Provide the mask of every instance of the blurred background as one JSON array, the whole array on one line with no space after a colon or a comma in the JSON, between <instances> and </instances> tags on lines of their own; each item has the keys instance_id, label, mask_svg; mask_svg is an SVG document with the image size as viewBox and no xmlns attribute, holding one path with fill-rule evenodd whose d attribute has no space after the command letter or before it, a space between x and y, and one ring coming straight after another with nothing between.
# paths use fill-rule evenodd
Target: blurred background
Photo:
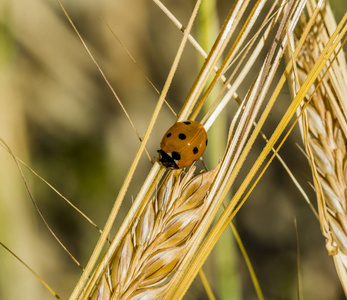
<instances>
[{"instance_id":1,"label":"blurred background","mask_svg":"<svg viewBox=\"0 0 347 300\"><path fill-rule=\"evenodd\" d=\"M2 0L0 4L0 136L13 152L85 213L102 228L140 143L128 120L55 0L43 1ZM332 260L327 254L318 221L280 164L275 160L235 219L236 226L248 252L266 299L297 299L297 246L294 219L297 223L300 254L300 272L305 299L345 299ZM110 26L157 88L161 90L180 42L182 34L153 2L128 0L67 0L62 3L125 107L142 137L157 101L158 95L106 26L103 20ZM67 300L82 272L51 235L35 210L14 160L4 148L0 148L0 240L39 274L63 298ZM28 186L43 215L55 233L84 267L99 237L98 231L30 171L22 166ZM244 261L228 229L204 266L206 274L218 299L257 299ZM4 249L0 247L0 299L50 299L54 298L28 270ZM166 100L178 112L201 66L201 59L194 49L188 44ZM297 128L286 143L280 153L313 201L315 197L309 183L311 179L309 166L299 147L301 139ZM235 104L229 104L216 129L219 138L209 137L209 148L204 156L209 168L214 167L223 153L228 125L236 108ZM117 230L152 164L144 154L129 190L113 232ZM164 105L147 148L152 160L156 160L156 151L163 133L175 120L175 115ZM195 2L179 0L164 2L182 24L186 25ZM264 129L269 135L280 118L279 112L283 111L290 101L289 91L282 91L280 102ZM212 27L216 30L216 35L231 6L230 1L217 1ZM208 299L199 278L188 291L185 299ZM331 4L338 23L347 9L346 0L333 0ZM204 41L198 25L192 31L209 50L210 41ZM260 139L251 156L257 156L264 145ZM248 86L241 87L238 92L241 98L246 94Z\"/></svg>"}]
</instances>

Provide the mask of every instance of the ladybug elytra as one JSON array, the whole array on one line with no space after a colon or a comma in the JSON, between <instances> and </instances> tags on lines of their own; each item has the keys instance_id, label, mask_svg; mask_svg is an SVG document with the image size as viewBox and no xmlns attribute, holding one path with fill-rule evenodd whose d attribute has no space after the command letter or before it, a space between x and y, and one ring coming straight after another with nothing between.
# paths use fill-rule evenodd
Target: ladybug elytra
<instances>
[{"instance_id":1,"label":"ladybug elytra","mask_svg":"<svg viewBox=\"0 0 347 300\"><path fill-rule=\"evenodd\" d=\"M182 122L179 122L173 125L165 134L161 140L159 154L159 160L165 167L179 169L187 167L201 157L206 148L208 139L206 131L201 123L194 121L186 121Z\"/></svg>"}]
</instances>

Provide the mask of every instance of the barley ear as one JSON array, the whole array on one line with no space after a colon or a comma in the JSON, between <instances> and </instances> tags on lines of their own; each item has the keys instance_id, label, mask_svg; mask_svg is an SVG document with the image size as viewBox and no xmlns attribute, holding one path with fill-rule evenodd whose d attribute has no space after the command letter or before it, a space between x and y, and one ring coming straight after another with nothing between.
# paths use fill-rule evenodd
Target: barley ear
<instances>
[{"instance_id":1,"label":"barley ear","mask_svg":"<svg viewBox=\"0 0 347 300\"><path fill-rule=\"evenodd\" d=\"M170 277L178 268L187 251L191 245L192 237L196 231L197 227L201 225L205 213L210 203L206 201L208 193L218 168L208 172L193 177L194 166L184 175L183 171L173 170L168 173L156 195L148 202L145 208L132 227L131 231L125 235L121 244L114 254L108 253L114 257L102 276L92 295L92 299L158 299L162 297L170 282Z\"/></svg>"},{"instance_id":2,"label":"barley ear","mask_svg":"<svg viewBox=\"0 0 347 300\"><path fill-rule=\"evenodd\" d=\"M347 168L346 143L347 139L347 108L346 104L347 90L346 77L347 71L345 58L343 52L338 53L337 48L334 55L311 89L305 100L310 102L304 110L301 124L303 138L306 152L308 156L313 176L314 185L317 197L320 223L322 232L326 240L326 247L329 254L333 257L340 280L347 296L347 204L346 200ZM330 7L326 4L316 19L314 26L306 40L296 63L296 83L300 85L304 82L307 75L312 68L336 26ZM305 27L307 21L303 16L301 27ZM308 8L308 12L313 11Z\"/></svg>"}]
</instances>

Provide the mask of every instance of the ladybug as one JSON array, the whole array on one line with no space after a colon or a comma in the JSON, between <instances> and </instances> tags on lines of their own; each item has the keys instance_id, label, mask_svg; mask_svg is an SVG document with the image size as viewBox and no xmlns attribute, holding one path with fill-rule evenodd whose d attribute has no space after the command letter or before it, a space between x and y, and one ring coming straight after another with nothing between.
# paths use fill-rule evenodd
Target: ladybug
<instances>
[{"instance_id":1,"label":"ladybug","mask_svg":"<svg viewBox=\"0 0 347 300\"><path fill-rule=\"evenodd\" d=\"M183 122L179 122L175 124L166 132L161 141L160 146L161 150L158 150L159 156L159 160L166 168L181 169L187 167L202 156L206 148L208 140L206 131L201 123L193 121L185 121Z\"/></svg>"}]
</instances>

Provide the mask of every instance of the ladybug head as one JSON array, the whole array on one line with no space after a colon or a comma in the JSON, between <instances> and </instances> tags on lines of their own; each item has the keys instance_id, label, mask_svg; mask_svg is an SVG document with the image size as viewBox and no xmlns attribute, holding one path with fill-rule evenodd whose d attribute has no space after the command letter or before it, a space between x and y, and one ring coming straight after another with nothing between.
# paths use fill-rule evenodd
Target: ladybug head
<instances>
[{"instance_id":1,"label":"ladybug head","mask_svg":"<svg viewBox=\"0 0 347 300\"><path fill-rule=\"evenodd\" d=\"M175 161L172 157L162 150L158 150L157 152L159 153L159 161L161 164L167 168L179 169Z\"/></svg>"}]
</instances>

